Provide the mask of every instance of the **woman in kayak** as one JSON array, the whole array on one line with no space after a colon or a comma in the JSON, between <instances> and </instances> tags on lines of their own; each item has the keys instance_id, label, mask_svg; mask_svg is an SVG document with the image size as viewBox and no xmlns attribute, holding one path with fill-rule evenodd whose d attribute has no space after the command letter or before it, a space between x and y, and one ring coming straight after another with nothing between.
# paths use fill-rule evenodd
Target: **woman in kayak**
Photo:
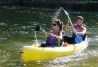
<instances>
[{"instance_id":1,"label":"woman in kayak","mask_svg":"<svg viewBox=\"0 0 98 67\"><path fill-rule=\"evenodd\" d=\"M62 38L62 22L61 24L60 20L56 19L58 20L54 20L52 23L52 30L51 28L50 32L46 33L48 32L45 32L45 35L48 35L46 39L46 43L41 45L43 47L51 47L60 46Z\"/></svg>"},{"instance_id":2,"label":"woman in kayak","mask_svg":"<svg viewBox=\"0 0 98 67\"><path fill-rule=\"evenodd\" d=\"M76 19L76 22L73 26L72 30L73 32L72 37L64 36L64 42L72 43L76 43L75 40L76 39L77 41L81 42L85 39L86 29L85 25L83 23L83 17L82 16L78 16ZM76 37L76 36L77 36L78 37ZM81 41L79 41L79 40L80 40Z\"/></svg>"}]
</instances>

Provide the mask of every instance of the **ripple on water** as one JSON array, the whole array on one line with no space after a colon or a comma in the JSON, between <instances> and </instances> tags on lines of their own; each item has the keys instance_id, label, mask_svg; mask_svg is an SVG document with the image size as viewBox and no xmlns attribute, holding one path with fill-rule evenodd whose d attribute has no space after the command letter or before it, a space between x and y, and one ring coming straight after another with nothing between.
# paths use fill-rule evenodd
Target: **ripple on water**
<instances>
[{"instance_id":1,"label":"ripple on water","mask_svg":"<svg viewBox=\"0 0 98 67\"><path fill-rule=\"evenodd\" d=\"M4 22L0 22L0 26L6 26L8 24Z\"/></svg>"},{"instance_id":2,"label":"ripple on water","mask_svg":"<svg viewBox=\"0 0 98 67\"><path fill-rule=\"evenodd\" d=\"M11 54L12 53L8 53L10 52L4 50L0 50L0 55L1 53L0 59L0 63L8 62L6 61L10 58Z\"/></svg>"},{"instance_id":3,"label":"ripple on water","mask_svg":"<svg viewBox=\"0 0 98 67\"><path fill-rule=\"evenodd\" d=\"M98 34L95 39L98 43Z\"/></svg>"},{"instance_id":4,"label":"ripple on water","mask_svg":"<svg viewBox=\"0 0 98 67\"><path fill-rule=\"evenodd\" d=\"M0 41L7 40L9 38L0 38Z\"/></svg>"}]
</instances>

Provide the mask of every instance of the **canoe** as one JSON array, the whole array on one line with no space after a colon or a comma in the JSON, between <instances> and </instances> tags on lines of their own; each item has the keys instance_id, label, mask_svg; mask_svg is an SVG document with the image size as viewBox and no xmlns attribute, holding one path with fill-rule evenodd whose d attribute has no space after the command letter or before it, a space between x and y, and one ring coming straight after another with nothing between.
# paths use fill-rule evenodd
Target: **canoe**
<instances>
[{"instance_id":1,"label":"canoe","mask_svg":"<svg viewBox=\"0 0 98 67\"><path fill-rule=\"evenodd\" d=\"M46 60L50 60L54 59L58 57L67 56L79 53L85 49L88 45L88 39L86 36L85 40L78 44L69 44L69 46L61 47L39 47L37 46L41 44L33 44L33 46L23 46L21 52L22 50L21 59L23 62L36 61L41 60L39 61Z\"/></svg>"}]
</instances>

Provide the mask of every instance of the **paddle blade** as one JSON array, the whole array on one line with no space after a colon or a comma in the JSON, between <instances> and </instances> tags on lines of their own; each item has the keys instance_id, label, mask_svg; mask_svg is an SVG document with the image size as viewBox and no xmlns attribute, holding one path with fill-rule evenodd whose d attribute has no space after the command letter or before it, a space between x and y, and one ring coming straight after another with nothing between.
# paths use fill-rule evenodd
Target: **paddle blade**
<instances>
[{"instance_id":1,"label":"paddle blade","mask_svg":"<svg viewBox=\"0 0 98 67\"><path fill-rule=\"evenodd\" d=\"M75 39L74 43L77 44L82 42L83 41L82 36L77 34L76 36L75 34Z\"/></svg>"},{"instance_id":2,"label":"paddle blade","mask_svg":"<svg viewBox=\"0 0 98 67\"><path fill-rule=\"evenodd\" d=\"M68 12L67 11L63 9L66 15L69 16Z\"/></svg>"},{"instance_id":3,"label":"paddle blade","mask_svg":"<svg viewBox=\"0 0 98 67\"><path fill-rule=\"evenodd\" d=\"M37 25L35 29L35 31L41 31L42 30L40 25Z\"/></svg>"}]
</instances>

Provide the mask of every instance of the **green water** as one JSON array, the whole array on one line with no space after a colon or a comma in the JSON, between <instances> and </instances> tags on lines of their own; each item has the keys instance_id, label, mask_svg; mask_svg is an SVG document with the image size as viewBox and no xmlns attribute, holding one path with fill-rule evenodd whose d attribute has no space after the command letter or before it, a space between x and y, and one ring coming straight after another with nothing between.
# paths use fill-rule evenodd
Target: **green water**
<instances>
[{"instance_id":1,"label":"green water","mask_svg":"<svg viewBox=\"0 0 98 67\"><path fill-rule=\"evenodd\" d=\"M64 57L58 58L50 61L46 61L38 62L38 61L26 63L19 63L20 61L20 55L19 53L22 46L27 45L31 45L35 42L34 33L34 29L37 24L42 24L43 28L47 31L51 28L51 24L50 26L53 16L54 12L55 14L56 9L33 8L29 8L9 7L1 7L0 10L0 67L97 67L98 65L98 12L93 12L95 13L89 12L69 12L69 13L71 17L73 22L74 22L76 16L81 15L84 17L84 21L87 26L88 32L88 36L90 40L88 48L81 53L77 56L71 57L72 58ZM45 37L42 32L37 32L37 36L39 40L42 44L43 41L44 43ZM60 15L60 19L65 22L66 22L66 15L62 12Z\"/></svg>"}]
</instances>

